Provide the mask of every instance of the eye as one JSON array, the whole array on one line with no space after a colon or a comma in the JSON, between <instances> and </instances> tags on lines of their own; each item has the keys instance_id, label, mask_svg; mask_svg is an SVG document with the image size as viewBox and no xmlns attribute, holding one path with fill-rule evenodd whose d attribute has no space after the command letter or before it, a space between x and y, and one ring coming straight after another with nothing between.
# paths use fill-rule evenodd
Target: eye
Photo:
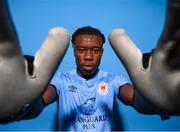
<instances>
[{"instance_id":1,"label":"eye","mask_svg":"<svg viewBox=\"0 0 180 132\"><path fill-rule=\"evenodd\" d=\"M94 48L92 49L93 53L97 53L96 54L101 52L101 48Z\"/></svg>"},{"instance_id":2,"label":"eye","mask_svg":"<svg viewBox=\"0 0 180 132\"><path fill-rule=\"evenodd\" d=\"M77 51L81 53L83 53L87 50L85 48L79 47L75 49L77 50Z\"/></svg>"}]
</instances>

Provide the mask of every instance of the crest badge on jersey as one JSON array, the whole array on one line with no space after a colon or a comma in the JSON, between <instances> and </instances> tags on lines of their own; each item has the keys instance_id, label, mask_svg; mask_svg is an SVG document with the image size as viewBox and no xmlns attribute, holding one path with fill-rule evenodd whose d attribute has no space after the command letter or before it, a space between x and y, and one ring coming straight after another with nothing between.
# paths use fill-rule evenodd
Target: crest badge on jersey
<instances>
[{"instance_id":1,"label":"crest badge on jersey","mask_svg":"<svg viewBox=\"0 0 180 132\"><path fill-rule=\"evenodd\" d=\"M109 91L109 88L107 83L106 82L103 82L99 83L97 88L97 92L102 95L107 95Z\"/></svg>"}]
</instances>

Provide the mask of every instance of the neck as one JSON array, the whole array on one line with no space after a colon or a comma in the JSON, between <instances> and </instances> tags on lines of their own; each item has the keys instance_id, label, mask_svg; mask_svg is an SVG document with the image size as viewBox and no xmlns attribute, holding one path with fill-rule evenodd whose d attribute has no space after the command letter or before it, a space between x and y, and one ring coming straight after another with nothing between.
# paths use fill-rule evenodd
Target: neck
<instances>
[{"instance_id":1,"label":"neck","mask_svg":"<svg viewBox=\"0 0 180 132\"><path fill-rule=\"evenodd\" d=\"M98 73L99 69L98 68L95 72L91 73L86 73L86 74L81 72L78 68L77 71L77 72L79 75L87 80L91 79L92 78Z\"/></svg>"}]
</instances>

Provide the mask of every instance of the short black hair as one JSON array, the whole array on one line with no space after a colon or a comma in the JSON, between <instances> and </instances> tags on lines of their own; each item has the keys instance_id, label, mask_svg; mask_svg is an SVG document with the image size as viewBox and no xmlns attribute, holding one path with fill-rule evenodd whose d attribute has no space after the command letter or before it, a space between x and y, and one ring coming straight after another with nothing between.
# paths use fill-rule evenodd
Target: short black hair
<instances>
[{"instance_id":1,"label":"short black hair","mask_svg":"<svg viewBox=\"0 0 180 132\"><path fill-rule=\"evenodd\" d=\"M71 41L74 46L74 44L75 40L78 35L87 34L96 35L102 38L102 43L105 43L105 39L104 35L99 29L89 26L85 26L80 28L79 28L73 33Z\"/></svg>"}]
</instances>

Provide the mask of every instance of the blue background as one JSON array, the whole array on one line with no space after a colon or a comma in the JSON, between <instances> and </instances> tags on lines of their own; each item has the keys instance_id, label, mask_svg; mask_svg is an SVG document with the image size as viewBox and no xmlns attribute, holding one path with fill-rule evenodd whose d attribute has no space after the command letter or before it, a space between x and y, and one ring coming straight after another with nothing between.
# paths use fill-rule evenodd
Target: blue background
<instances>
[{"instance_id":1,"label":"blue background","mask_svg":"<svg viewBox=\"0 0 180 132\"><path fill-rule=\"evenodd\" d=\"M82 26L89 25L99 28L104 33L106 38L106 42L104 46L105 50L100 67L104 70L123 75L129 78L125 69L111 48L108 41L108 35L111 30L118 27L124 28L129 35L142 52L148 52L155 47L164 25L166 6L166 0L28 0L8 0L10 10L20 41L23 53L29 55L35 55L36 51L39 49L51 27L62 26L68 29L72 36L73 31ZM122 118L124 130L130 131L137 130L161 130L165 131L174 130L180 130L180 124L179 126L180 118L178 117L171 117L169 120L161 121L160 117L156 115L144 115L140 114L130 107L123 105L120 101L119 108ZM38 118L31 120L16 122L4 125L0 125L0 130L42 130L51 131L55 130L56 118L56 103L55 103L48 106L41 114ZM72 47L70 46L58 70L59 71L65 71L73 69L75 66Z\"/></svg>"}]
</instances>

